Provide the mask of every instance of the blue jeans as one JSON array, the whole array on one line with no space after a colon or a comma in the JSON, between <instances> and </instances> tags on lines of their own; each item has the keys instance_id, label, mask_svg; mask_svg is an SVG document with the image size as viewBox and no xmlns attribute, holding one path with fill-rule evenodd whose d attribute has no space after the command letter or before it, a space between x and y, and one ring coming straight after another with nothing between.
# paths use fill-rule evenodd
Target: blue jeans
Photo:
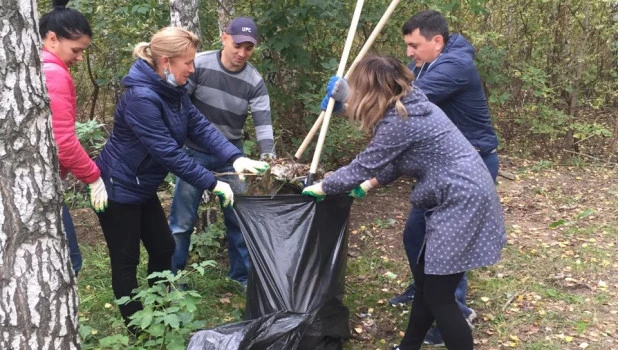
<instances>
[{"instance_id":1,"label":"blue jeans","mask_svg":"<svg viewBox=\"0 0 618 350\"><path fill-rule=\"evenodd\" d=\"M485 164L494 182L495 182L498 174L499 168L499 158L497 153L493 152L485 155L481 155L481 157Z\"/></svg>"},{"instance_id":2,"label":"blue jeans","mask_svg":"<svg viewBox=\"0 0 618 350\"><path fill-rule=\"evenodd\" d=\"M403 235L403 241L409 263L411 268L417 265L417 261L422 249L425 237L425 233L426 215L430 217L431 213L418 208L412 208L407 219ZM460 309L467 318L472 311L466 306L467 282L467 276L464 274L455 291L456 300ZM499 158L496 152L481 156L494 182L497 177L499 165Z\"/></svg>"},{"instance_id":3,"label":"blue jeans","mask_svg":"<svg viewBox=\"0 0 618 350\"><path fill-rule=\"evenodd\" d=\"M77 275L82 266L82 257L77 240L73 221L68 208L66 204L63 204L62 211L62 219L68 246L70 255L71 264L74 271L76 275Z\"/></svg>"},{"instance_id":4,"label":"blue jeans","mask_svg":"<svg viewBox=\"0 0 618 350\"><path fill-rule=\"evenodd\" d=\"M185 268L188 258L190 243L198 210L202 197L203 191L178 178L177 179L170 214L170 228L176 243L176 247L172 259L172 272L174 273ZM249 257L247 248L236 217L232 208L225 208L223 211L230 265L229 277L244 284L247 282L249 267ZM186 153L191 156L194 160L212 172L222 173L235 172L232 166L211 154L202 152L189 148L185 148ZM243 193L245 189L244 184L237 175L224 175L216 177L219 180L228 183L235 194Z\"/></svg>"}]
</instances>

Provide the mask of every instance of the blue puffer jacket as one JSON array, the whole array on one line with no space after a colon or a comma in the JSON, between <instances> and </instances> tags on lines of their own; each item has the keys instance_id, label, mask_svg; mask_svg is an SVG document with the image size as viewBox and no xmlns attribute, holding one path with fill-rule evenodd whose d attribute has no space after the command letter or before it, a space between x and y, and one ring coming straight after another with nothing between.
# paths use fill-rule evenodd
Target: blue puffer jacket
<instances>
[{"instance_id":1,"label":"blue puffer jacket","mask_svg":"<svg viewBox=\"0 0 618 350\"><path fill-rule=\"evenodd\" d=\"M416 67L413 61L409 66L416 76L415 85L421 88L431 102L439 106L475 148L480 151L482 156L494 150L498 144L498 140L491 124L487 101L477 69L474 62L474 48L461 34L453 34L449 39L441 55L430 64L426 64L422 67Z\"/></svg>"},{"instance_id":2,"label":"blue puffer jacket","mask_svg":"<svg viewBox=\"0 0 618 350\"><path fill-rule=\"evenodd\" d=\"M142 59L137 59L122 82L127 89L123 94L117 106L112 133L96 162L100 170L110 200L122 203L134 204L141 203L153 197L168 172L172 173L198 188L212 190L216 184L216 179L212 173L197 163L182 150L187 138L231 163L242 155L192 104L188 95L183 87L173 87L166 82Z\"/></svg>"}]
</instances>

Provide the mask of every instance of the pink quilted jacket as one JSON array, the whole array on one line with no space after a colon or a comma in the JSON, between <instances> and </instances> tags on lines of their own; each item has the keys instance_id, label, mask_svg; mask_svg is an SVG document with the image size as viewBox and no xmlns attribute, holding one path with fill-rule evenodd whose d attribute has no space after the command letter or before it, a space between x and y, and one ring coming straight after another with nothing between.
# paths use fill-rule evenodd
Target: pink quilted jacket
<instances>
[{"instance_id":1,"label":"pink quilted jacket","mask_svg":"<svg viewBox=\"0 0 618 350\"><path fill-rule=\"evenodd\" d=\"M100 172L97 166L90 158L80 143L75 132L76 110L76 93L72 78L68 69L61 59L52 53L43 49L42 54L46 86L49 94L52 113L52 130L57 146L61 177L66 178L67 171L73 173L78 179L87 184L91 183L100 177Z\"/></svg>"}]
</instances>

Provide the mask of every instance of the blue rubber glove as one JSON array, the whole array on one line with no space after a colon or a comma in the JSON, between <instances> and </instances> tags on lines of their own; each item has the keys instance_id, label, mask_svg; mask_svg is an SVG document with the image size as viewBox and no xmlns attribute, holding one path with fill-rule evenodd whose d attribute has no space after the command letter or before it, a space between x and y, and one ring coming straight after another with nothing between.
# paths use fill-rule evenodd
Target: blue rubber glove
<instances>
[{"instance_id":1,"label":"blue rubber glove","mask_svg":"<svg viewBox=\"0 0 618 350\"><path fill-rule=\"evenodd\" d=\"M334 114L341 111L348 96L349 88L346 80L336 76L332 76L327 84L326 90L326 94L321 104L321 109L326 110L328 105L329 99L332 97L336 102L333 109Z\"/></svg>"},{"instance_id":2,"label":"blue rubber glove","mask_svg":"<svg viewBox=\"0 0 618 350\"><path fill-rule=\"evenodd\" d=\"M326 194L323 190L321 182L313 185L305 187L302 192L302 195L308 195L314 197L318 202L324 199L326 195Z\"/></svg>"}]
</instances>

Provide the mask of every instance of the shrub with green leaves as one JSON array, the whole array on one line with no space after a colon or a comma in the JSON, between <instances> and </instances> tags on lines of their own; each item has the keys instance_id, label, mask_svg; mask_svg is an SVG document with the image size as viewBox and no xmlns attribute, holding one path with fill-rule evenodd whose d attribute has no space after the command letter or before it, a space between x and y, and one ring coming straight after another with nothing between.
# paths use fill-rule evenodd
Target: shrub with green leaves
<instances>
[{"instance_id":1,"label":"shrub with green leaves","mask_svg":"<svg viewBox=\"0 0 618 350\"><path fill-rule=\"evenodd\" d=\"M195 254L201 259L212 257L214 252L218 252L221 247L221 242L224 238L226 233L224 225L222 220L209 225L203 230L195 233L191 235L191 240L190 253ZM218 204L218 199L215 200Z\"/></svg>"},{"instance_id":2,"label":"shrub with green leaves","mask_svg":"<svg viewBox=\"0 0 618 350\"><path fill-rule=\"evenodd\" d=\"M84 122L76 121L75 126L76 134L83 148L88 151L91 157L93 157L100 152L104 145L106 141L106 136L103 130L104 124L100 123L95 119Z\"/></svg>"},{"instance_id":3,"label":"shrub with green leaves","mask_svg":"<svg viewBox=\"0 0 618 350\"><path fill-rule=\"evenodd\" d=\"M133 340L126 335L114 335L103 338L99 341L102 347L114 347L121 346L127 349L158 348L165 349L185 349L186 342L190 334L204 327L206 322L194 319L201 296L196 290L180 290L178 286L181 280L185 279L192 274L203 276L206 268L217 266L214 261L209 260L191 265L191 268L180 271L175 275L168 271L151 273L148 278L157 280L151 287L144 289L138 289L134 290L135 295L131 297L122 297L115 302L121 305L133 301L140 301L144 308L132 315L129 325L138 331Z\"/></svg>"},{"instance_id":4,"label":"shrub with green leaves","mask_svg":"<svg viewBox=\"0 0 618 350\"><path fill-rule=\"evenodd\" d=\"M611 149L610 134L615 138L613 109L618 101L618 35L618 22L615 15L615 2L576 0L534 0L521 7L511 1L469 0L422 0L418 2L400 2L373 45L371 53L390 55L408 63L401 33L401 24L418 11L430 8L442 12L448 20L451 33L461 33L473 43L477 53L476 62L483 81L496 127L503 147L513 151L554 156L573 149L594 155ZM351 1L303 1L299 2L253 0L233 2L234 16L254 17L260 30L260 41L250 61L263 75L270 94L277 153L282 157L294 153L320 113L319 107L328 78L336 72L355 4ZM70 5L83 12L93 27L94 37L85 62L71 68L78 92L79 115L99 118L106 126L111 122L117 100L123 90L120 83L133 61L131 51L138 42L147 41L156 30L169 24L169 7L162 0L115 0L96 4L83 0L73 0ZM357 146L363 142L362 135L348 133L348 127L332 122L321 159L324 168L334 168L360 149L336 143L346 140ZM377 0L365 2L347 66L351 63L391 1ZM222 2L215 0L202 0L199 12L203 41L201 51L221 48L216 12ZM250 155L255 154L253 141L248 141L246 147ZM41 0L38 8L50 8L50 0ZM304 155L308 160L313 152L313 143ZM604 112L608 117L598 118Z\"/></svg>"}]
</instances>

